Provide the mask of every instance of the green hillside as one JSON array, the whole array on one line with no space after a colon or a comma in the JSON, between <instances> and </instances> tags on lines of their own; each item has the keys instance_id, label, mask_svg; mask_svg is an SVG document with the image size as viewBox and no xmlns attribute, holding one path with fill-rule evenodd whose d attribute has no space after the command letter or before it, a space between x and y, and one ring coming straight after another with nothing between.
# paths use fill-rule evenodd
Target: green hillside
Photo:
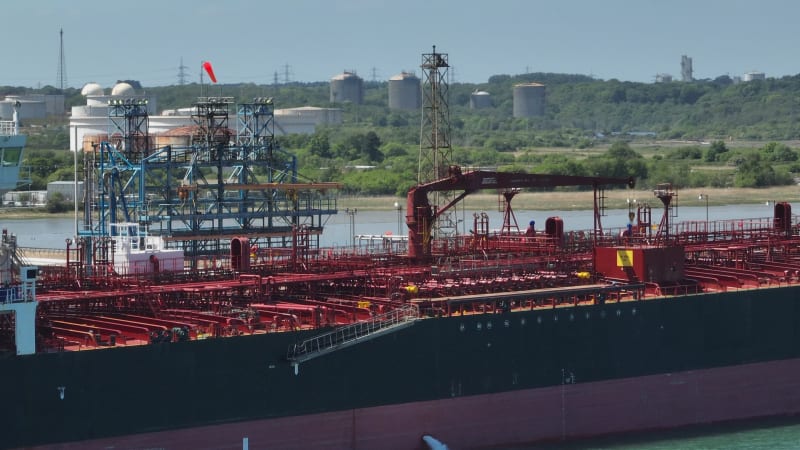
<instances>
[{"instance_id":1,"label":"green hillside","mask_svg":"<svg viewBox=\"0 0 800 450\"><path fill-rule=\"evenodd\" d=\"M637 176L641 187L669 181L677 187L755 187L791 184L800 167L793 141L800 139L797 116L800 112L800 76L735 83L728 77L691 82L643 83L598 80L582 75L534 73L516 76L497 75L482 84L452 83L449 87L449 103L452 132L453 160L458 164L520 171L615 176ZM415 182L418 169L420 112L389 111L387 82L365 82L364 104L330 104L328 82L273 85L239 84L234 85L142 87L147 94L157 96L159 110L191 106L199 95L229 96L242 103L254 97L274 97L277 109L304 106L337 107L343 109L343 125L319 129L315 135L280 137L280 146L298 155L303 177L320 181L343 181L349 192L363 194L402 194ZM51 169L68 141L63 123L53 123L30 134L31 164L43 159ZM546 115L527 119L512 117L513 85L525 82L537 82L546 85ZM480 110L469 109L470 94L479 89L491 93L494 107ZM34 165L37 184L70 176ZM77 88L66 91L68 106L84 103ZM31 92L23 88L0 87L0 95ZM56 151L44 156L37 154L38 149ZM351 166L374 166L371 170L355 169ZM35 92L53 92L50 87Z\"/></svg>"}]
</instances>

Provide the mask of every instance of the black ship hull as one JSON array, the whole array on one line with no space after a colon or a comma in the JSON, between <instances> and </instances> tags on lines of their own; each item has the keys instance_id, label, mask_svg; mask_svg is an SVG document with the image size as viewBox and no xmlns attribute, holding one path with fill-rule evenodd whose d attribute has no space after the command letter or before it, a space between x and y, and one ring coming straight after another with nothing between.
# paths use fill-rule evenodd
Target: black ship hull
<instances>
[{"instance_id":1,"label":"black ship hull","mask_svg":"<svg viewBox=\"0 0 800 450\"><path fill-rule=\"evenodd\" d=\"M559 439L800 412L800 402L791 375L800 363L800 286L775 287L578 306L419 319L411 326L331 353L293 367L286 360L287 349L298 340L319 332L269 333L227 338L4 358L0 362L4 381L0 393L6 405L0 419L13 432L0 439L3 449L100 439L97 446L138 447L144 442L169 448L183 448L189 434L234 438L219 430L227 429L255 439L269 429L272 441L252 441L278 448L320 447L347 448L408 447L409 439L422 449L421 435L429 433L459 448ZM487 440L469 438L479 428ZM156 441L136 441L136 436L155 436Z\"/></svg>"}]
</instances>

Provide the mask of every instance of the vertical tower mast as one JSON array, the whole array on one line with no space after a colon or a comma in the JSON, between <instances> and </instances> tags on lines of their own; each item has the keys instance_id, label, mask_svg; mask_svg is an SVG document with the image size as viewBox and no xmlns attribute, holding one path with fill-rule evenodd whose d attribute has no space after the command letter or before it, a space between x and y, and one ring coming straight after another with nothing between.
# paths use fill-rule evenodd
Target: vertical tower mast
<instances>
[{"instance_id":1,"label":"vertical tower mast","mask_svg":"<svg viewBox=\"0 0 800 450\"><path fill-rule=\"evenodd\" d=\"M449 65L447 54L437 53L434 45L433 52L422 55L421 69L423 73L422 98L422 106L423 110L421 127L418 178L420 184L440 179L448 176L449 168L453 165L451 141L450 142L449 91L447 77ZM456 233L455 211L451 209L442 214L432 228L433 237L438 238L454 237ZM431 204L437 210L453 200L455 193L448 191L431 193Z\"/></svg>"},{"instance_id":2,"label":"vertical tower mast","mask_svg":"<svg viewBox=\"0 0 800 450\"><path fill-rule=\"evenodd\" d=\"M60 43L59 64L57 78L59 88L62 93L67 86L67 82L66 67L64 51L63 33L63 29L60 29Z\"/></svg>"}]
</instances>

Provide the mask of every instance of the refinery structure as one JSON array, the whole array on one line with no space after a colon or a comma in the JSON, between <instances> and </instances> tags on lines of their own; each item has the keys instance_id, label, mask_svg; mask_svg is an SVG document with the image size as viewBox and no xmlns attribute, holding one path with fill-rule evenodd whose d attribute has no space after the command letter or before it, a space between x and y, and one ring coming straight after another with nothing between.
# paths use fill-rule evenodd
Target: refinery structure
<instances>
[{"instance_id":1,"label":"refinery structure","mask_svg":"<svg viewBox=\"0 0 800 450\"><path fill-rule=\"evenodd\" d=\"M299 180L296 158L276 145L274 130L274 106L271 98L260 98L238 105L230 97L200 97L191 116L193 123L185 132L190 138L186 145L154 146L154 137L149 129L150 104L144 97L114 95L108 102L109 139L94 143L85 153L82 177L85 181L83 220L76 220L76 240L68 250L74 262L97 276L119 252L117 236L159 236L168 248L184 251L188 266L210 265L233 246L240 252L231 256L232 264L246 267L253 252L270 249L292 249L284 253L272 250L274 256L298 265L316 245L326 217L337 212L333 191L340 186L336 183L316 183ZM159 260L154 254L144 271L159 271ZM236 120L230 120L234 111Z\"/></svg>"}]
</instances>

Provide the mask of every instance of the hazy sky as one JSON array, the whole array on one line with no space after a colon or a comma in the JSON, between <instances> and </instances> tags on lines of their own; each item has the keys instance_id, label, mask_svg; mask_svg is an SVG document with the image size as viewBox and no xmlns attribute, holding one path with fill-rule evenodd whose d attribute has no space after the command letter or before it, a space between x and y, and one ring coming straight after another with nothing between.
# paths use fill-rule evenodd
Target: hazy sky
<instances>
[{"instance_id":1,"label":"hazy sky","mask_svg":"<svg viewBox=\"0 0 800 450\"><path fill-rule=\"evenodd\" d=\"M800 14L800 1L792 0L451 0L218 0L137 0L133 1L65 0L8 0L1 7L3 51L0 85L25 86L58 85L59 29L64 29L64 49L68 87L80 87L91 80L109 88L118 79L138 79L144 87L177 84L181 57L186 68L187 81L198 81L202 60L211 61L220 83L272 83L276 71L283 82L288 67L289 81L326 81L345 70L355 70L362 78L384 80L404 70L420 73L421 53L429 53L434 45L449 56L455 82L485 83L491 75L533 72L579 73L605 79L651 82L657 73L669 73L679 80L681 54L693 57L695 79L760 71L773 78L800 73L798 18Z\"/></svg>"}]
</instances>

